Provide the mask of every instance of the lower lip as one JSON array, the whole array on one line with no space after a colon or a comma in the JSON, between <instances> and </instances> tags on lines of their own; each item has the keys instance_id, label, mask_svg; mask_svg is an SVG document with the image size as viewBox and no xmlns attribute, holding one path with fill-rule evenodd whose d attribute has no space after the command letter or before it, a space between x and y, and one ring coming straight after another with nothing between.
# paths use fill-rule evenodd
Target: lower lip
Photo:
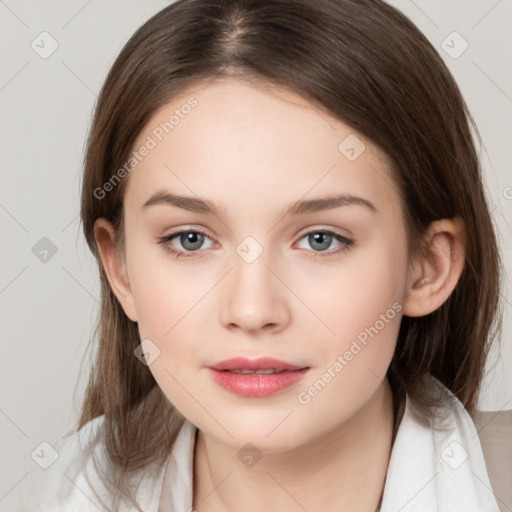
<instances>
[{"instance_id":1,"label":"lower lip","mask_svg":"<svg viewBox=\"0 0 512 512\"><path fill-rule=\"evenodd\" d=\"M227 371L221 371L209 368L214 380L221 386L227 390L240 396L247 397L264 397L273 395L299 382L305 375L309 368L305 368L298 370L285 371L281 373L273 374L240 374Z\"/></svg>"}]
</instances>

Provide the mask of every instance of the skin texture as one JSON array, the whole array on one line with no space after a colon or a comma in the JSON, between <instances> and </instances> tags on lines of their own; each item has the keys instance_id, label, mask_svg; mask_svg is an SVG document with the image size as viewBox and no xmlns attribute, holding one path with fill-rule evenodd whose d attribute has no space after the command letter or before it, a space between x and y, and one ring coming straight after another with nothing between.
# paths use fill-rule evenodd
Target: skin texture
<instances>
[{"instance_id":1,"label":"skin texture","mask_svg":"<svg viewBox=\"0 0 512 512\"><path fill-rule=\"evenodd\" d=\"M432 251L408 265L408 245L400 200L386 155L343 122L316 109L296 94L282 89L267 90L233 78L198 85L158 110L133 145L137 148L192 95L198 103L131 171L124 199L126 249L119 258L113 249L113 227L103 218L95 223L95 236L111 286L129 318L138 323L141 340L148 338L161 352L149 368L165 395L199 430L194 469L194 507L200 511L273 510L374 511L383 486L390 450L393 418L391 393L385 375L393 355L402 314L421 317L438 308L452 292L464 266L464 231L457 219L433 222L426 236ZM311 368L302 382L266 398L242 398L215 384L206 366L236 356L254 358L266 355ZM306 404L298 401L298 393L307 391L367 327L373 326L394 304L400 307L372 339ZM357 203L315 213L285 215L287 207L299 201L345 193L371 200L377 212ZM212 201L220 210L218 215L191 212L167 204L141 208L153 193L162 190ZM159 238L188 229L206 231L208 237L185 246L179 236L166 243L178 250L197 247L191 257L177 258L158 242ZM337 147L351 133L366 144L363 153L352 162ZM252 468L241 463L236 453L248 442L252 442L263 456ZM308 234L328 230L354 241L348 249L334 238L317 244ZM253 255L255 245L239 245L250 235L263 251L251 264L236 249L247 246Z\"/></svg>"}]
</instances>

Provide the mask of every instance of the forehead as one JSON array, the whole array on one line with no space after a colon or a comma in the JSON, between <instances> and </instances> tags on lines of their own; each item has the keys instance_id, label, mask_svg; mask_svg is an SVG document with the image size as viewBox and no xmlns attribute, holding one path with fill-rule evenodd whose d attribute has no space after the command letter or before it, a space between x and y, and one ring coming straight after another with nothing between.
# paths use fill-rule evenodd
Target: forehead
<instances>
[{"instance_id":1,"label":"forehead","mask_svg":"<svg viewBox=\"0 0 512 512\"><path fill-rule=\"evenodd\" d=\"M204 197L223 204L262 208L268 205L336 192L367 196L369 200L389 209L398 199L396 186L391 176L391 165L385 153L340 120L322 111L287 89L271 86L263 87L232 78L198 83L157 110L137 138L132 150L139 152L144 145L150 147L130 173L125 199L139 208L155 190L168 188L176 193Z\"/></svg>"}]
</instances>

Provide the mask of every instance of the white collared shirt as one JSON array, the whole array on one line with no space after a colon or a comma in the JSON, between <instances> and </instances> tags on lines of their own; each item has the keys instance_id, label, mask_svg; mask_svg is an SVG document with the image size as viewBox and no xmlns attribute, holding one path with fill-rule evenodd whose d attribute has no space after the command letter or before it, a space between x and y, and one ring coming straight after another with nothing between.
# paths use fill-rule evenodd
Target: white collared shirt
<instances>
[{"instance_id":1,"label":"white collared shirt","mask_svg":"<svg viewBox=\"0 0 512 512\"><path fill-rule=\"evenodd\" d=\"M406 395L406 407L392 448L384 490L381 512L500 512L490 484L477 431L471 418L458 399L436 380L452 399L443 406L442 412L447 415L443 430L439 421L435 419L430 425L419 422L414 415L413 403ZM48 469L42 470L33 463L28 469L30 474L17 485L0 503L0 512L67 512L108 511L109 490L100 481L91 456L93 452L104 462L103 445L101 438L103 415L86 424L80 431L67 434L57 446L58 458ZM193 499L193 462L197 428L186 419L170 454L162 468L153 477L142 469L136 497L144 512L158 512L163 488L172 505L165 512L191 512ZM120 507L119 512L135 510L126 504ZM102 506L101 498L107 505Z\"/></svg>"}]
</instances>

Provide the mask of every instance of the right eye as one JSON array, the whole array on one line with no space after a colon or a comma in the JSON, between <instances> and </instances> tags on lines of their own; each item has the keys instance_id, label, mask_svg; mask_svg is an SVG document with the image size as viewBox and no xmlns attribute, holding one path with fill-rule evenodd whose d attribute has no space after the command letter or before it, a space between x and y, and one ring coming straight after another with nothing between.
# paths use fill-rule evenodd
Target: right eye
<instances>
[{"instance_id":1,"label":"right eye","mask_svg":"<svg viewBox=\"0 0 512 512\"><path fill-rule=\"evenodd\" d=\"M165 250L176 255L176 258L183 257L192 257L196 255L203 244L205 239L209 239L207 233L200 230L185 230L177 232L165 236L158 239L158 243L163 245ZM176 238L183 249L176 248L173 242L172 241Z\"/></svg>"}]
</instances>

